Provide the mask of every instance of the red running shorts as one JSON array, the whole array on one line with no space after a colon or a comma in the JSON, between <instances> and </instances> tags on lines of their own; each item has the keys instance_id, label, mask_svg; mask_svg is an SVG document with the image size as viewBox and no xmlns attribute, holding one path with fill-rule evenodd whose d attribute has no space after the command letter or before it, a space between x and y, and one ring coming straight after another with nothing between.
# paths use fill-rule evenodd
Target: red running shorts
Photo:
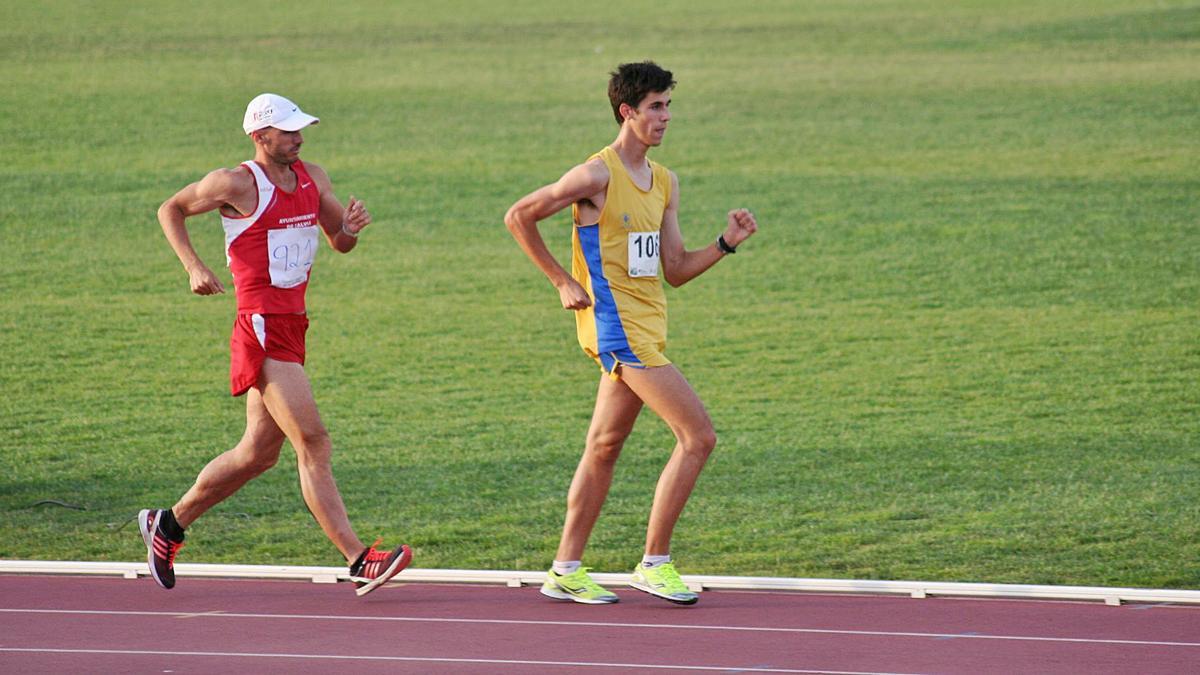
<instances>
[{"instance_id":1,"label":"red running shorts","mask_svg":"<svg viewBox=\"0 0 1200 675\"><path fill-rule=\"evenodd\" d=\"M259 314L239 313L235 320L230 341L231 353L230 379L232 396L240 396L257 383L264 359L268 357L276 360L303 364L305 360L305 337L309 322L305 314Z\"/></svg>"}]
</instances>

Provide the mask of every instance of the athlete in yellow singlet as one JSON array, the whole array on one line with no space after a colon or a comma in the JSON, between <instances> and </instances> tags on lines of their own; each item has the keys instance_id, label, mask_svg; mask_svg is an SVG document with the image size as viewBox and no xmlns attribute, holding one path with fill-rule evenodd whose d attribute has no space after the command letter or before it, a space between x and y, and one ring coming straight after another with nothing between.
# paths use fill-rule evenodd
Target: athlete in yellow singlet
<instances>
[{"instance_id":1,"label":"athlete in yellow singlet","mask_svg":"<svg viewBox=\"0 0 1200 675\"><path fill-rule=\"evenodd\" d=\"M723 235L704 249L685 250L677 218L679 199L678 179L672 172L646 158L649 148L660 145L670 118L670 95L675 83L671 73L651 62L623 64L610 76L609 96L620 131L614 142L553 182L521 198L507 212L504 222L524 251L557 289L563 308L575 311L580 345L603 369L585 449L568 492L566 519L556 556L541 592L550 597L589 604L616 603L618 596L592 581L580 559L609 490L616 461L642 407L649 406L671 429L678 440L657 484L649 520L643 560L635 568L629 585L677 604L694 604L699 598L681 579L670 557L670 542L675 524L717 439L708 412L683 375L666 357L667 314L661 279L676 287L700 275L758 230L754 216L746 209L730 210ZM571 205L574 221L572 273L568 274L547 249L537 223Z\"/></svg>"},{"instance_id":2,"label":"athlete in yellow singlet","mask_svg":"<svg viewBox=\"0 0 1200 675\"><path fill-rule=\"evenodd\" d=\"M610 178L599 217L580 218L589 211L577 203L573 207L574 223L572 277L587 291L592 304L576 312L577 334L583 350L599 362L606 373L618 378L617 366L652 367L669 365L670 361L664 355L667 333L666 301L659 275L659 257L662 217L670 201L672 176L665 167L650 161L650 187L645 190L635 182L616 150L608 146L587 160L603 162Z\"/></svg>"}]
</instances>

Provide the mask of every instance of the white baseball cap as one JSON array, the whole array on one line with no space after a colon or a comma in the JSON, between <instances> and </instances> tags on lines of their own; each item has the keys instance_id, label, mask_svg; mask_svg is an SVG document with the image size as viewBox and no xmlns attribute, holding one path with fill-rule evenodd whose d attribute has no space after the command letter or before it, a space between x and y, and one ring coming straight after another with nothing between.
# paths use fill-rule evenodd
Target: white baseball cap
<instances>
[{"instance_id":1,"label":"white baseball cap","mask_svg":"<svg viewBox=\"0 0 1200 675\"><path fill-rule=\"evenodd\" d=\"M255 97L248 105L244 117L243 128L247 136L254 131L269 127L273 127L286 131L296 131L308 126L320 122L318 118L307 114L300 110L298 106L287 98L271 93L264 93Z\"/></svg>"}]
</instances>

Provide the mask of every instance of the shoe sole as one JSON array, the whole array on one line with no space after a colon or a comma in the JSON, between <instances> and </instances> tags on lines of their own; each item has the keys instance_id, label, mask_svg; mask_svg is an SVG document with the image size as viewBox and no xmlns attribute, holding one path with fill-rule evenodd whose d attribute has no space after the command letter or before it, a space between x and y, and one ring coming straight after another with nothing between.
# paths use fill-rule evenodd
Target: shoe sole
<instances>
[{"instance_id":1,"label":"shoe sole","mask_svg":"<svg viewBox=\"0 0 1200 675\"><path fill-rule=\"evenodd\" d=\"M689 599L679 599L656 590L646 585L635 582L628 584L633 588L644 592L659 598L664 599L675 604L684 605L692 605L697 603L699 599L698 595Z\"/></svg>"},{"instance_id":2,"label":"shoe sole","mask_svg":"<svg viewBox=\"0 0 1200 675\"><path fill-rule=\"evenodd\" d=\"M388 581L396 574L404 569L411 562L412 556L411 549L406 545L402 545L402 553L380 576L360 587L356 588L356 595L360 597L369 593Z\"/></svg>"},{"instance_id":3,"label":"shoe sole","mask_svg":"<svg viewBox=\"0 0 1200 675\"><path fill-rule=\"evenodd\" d=\"M150 573L152 577L160 587L168 590L174 586L167 586L157 573L154 557L153 544L153 531L157 528L158 520L158 511L146 509L140 511L138 515L139 528L145 544L147 548L147 561ZM153 522L151 522L151 512L156 513Z\"/></svg>"},{"instance_id":4,"label":"shoe sole","mask_svg":"<svg viewBox=\"0 0 1200 675\"><path fill-rule=\"evenodd\" d=\"M600 604L614 604L620 600L615 596L611 599L592 599L582 598L560 590L556 588L548 588L544 584L539 591L544 596L559 600L568 600L583 604L599 605Z\"/></svg>"}]
</instances>

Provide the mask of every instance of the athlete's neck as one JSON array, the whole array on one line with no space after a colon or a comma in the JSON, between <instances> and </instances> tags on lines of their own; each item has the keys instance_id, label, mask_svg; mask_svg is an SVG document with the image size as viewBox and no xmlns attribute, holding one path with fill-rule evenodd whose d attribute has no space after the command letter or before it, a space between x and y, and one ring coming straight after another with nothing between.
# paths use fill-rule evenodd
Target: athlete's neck
<instances>
[{"instance_id":1,"label":"athlete's neck","mask_svg":"<svg viewBox=\"0 0 1200 675\"><path fill-rule=\"evenodd\" d=\"M292 166L292 162L284 162L276 160L260 152L256 153L255 162L262 168L267 177L276 185L285 188L295 182L295 175Z\"/></svg>"},{"instance_id":2,"label":"athlete's neck","mask_svg":"<svg viewBox=\"0 0 1200 675\"><path fill-rule=\"evenodd\" d=\"M623 126L616 140L610 145L617 153L627 168L638 172L648 166L646 157L650 146L639 140L627 127Z\"/></svg>"}]
</instances>

